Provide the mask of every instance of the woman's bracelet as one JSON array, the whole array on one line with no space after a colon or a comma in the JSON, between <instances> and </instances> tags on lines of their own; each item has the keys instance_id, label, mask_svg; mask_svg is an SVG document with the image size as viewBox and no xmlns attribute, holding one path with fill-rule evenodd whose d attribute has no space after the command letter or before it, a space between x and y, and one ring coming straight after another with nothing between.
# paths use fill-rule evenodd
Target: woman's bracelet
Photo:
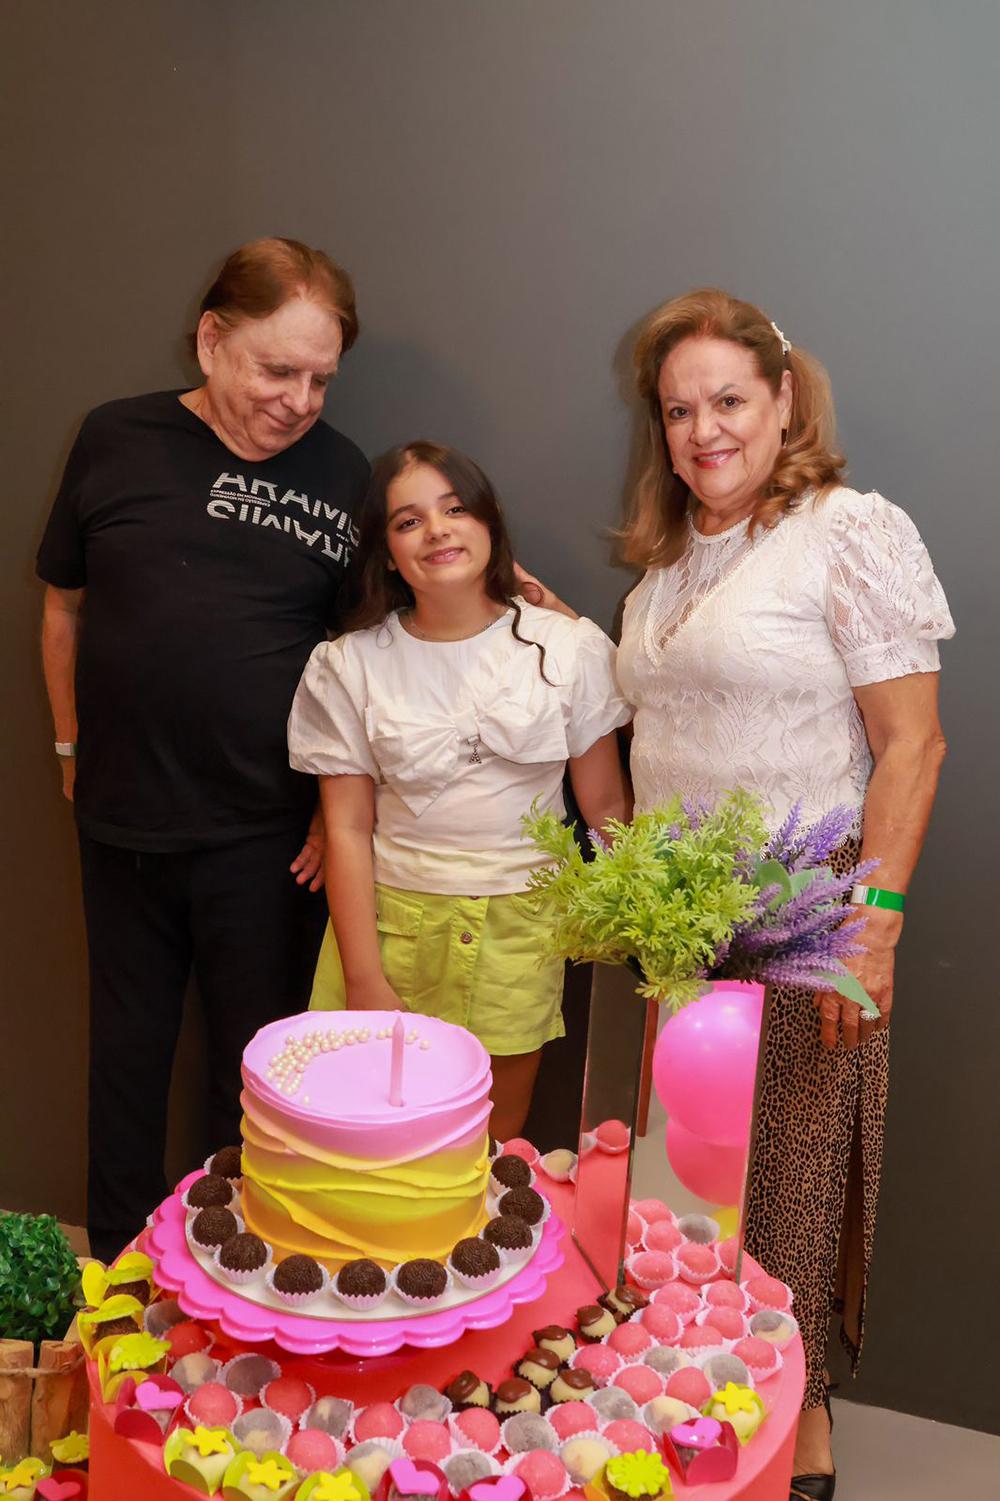
<instances>
[{"instance_id":1,"label":"woman's bracelet","mask_svg":"<svg viewBox=\"0 0 1000 1501\"><path fill-rule=\"evenodd\" d=\"M905 908L905 894L859 883L854 884L849 899L850 903L902 912Z\"/></svg>"}]
</instances>

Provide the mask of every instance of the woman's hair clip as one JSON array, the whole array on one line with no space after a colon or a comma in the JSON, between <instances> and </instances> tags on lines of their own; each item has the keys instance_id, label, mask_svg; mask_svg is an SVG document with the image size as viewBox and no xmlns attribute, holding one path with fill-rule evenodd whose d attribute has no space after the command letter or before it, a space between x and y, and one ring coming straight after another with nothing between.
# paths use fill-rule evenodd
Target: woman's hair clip
<instances>
[{"instance_id":1,"label":"woman's hair clip","mask_svg":"<svg viewBox=\"0 0 1000 1501\"><path fill-rule=\"evenodd\" d=\"M779 340L781 344L783 354L787 356L790 352L792 347L791 343L773 320L770 325L774 333Z\"/></svg>"}]
</instances>

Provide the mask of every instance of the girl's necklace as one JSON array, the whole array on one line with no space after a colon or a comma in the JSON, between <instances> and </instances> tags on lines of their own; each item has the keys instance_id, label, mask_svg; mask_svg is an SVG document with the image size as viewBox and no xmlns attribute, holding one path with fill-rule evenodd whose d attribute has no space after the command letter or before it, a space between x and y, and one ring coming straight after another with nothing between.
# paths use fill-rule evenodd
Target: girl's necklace
<instances>
[{"instance_id":1,"label":"girl's necklace","mask_svg":"<svg viewBox=\"0 0 1000 1501\"><path fill-rule=\"evenodd\" d=\"M421 630L414 621L412 609L401 612L400 618L404 623L404 629L418 638L429 642L460 641L473 639L490 628L501 616L491 618L482 626L473 631L469 636L457 638L436 638Z\"/></svg>"}]
</instances>

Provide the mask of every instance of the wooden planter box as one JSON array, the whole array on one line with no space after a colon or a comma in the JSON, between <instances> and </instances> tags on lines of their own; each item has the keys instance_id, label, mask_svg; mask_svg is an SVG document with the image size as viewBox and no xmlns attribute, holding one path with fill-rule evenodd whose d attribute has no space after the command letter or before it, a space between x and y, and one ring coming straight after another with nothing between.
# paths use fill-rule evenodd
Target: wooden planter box
<instances>
[{"instance_id":1,"label":"wooden planter box","mask_svg":"<svg viewBox=\"0 0 1000 1501\"><path fill-rule=\"evenodd\" d=\"M48 1462L52 1460L51 1443L72 1431L87 1432L89 1396L83 1347L76 1339L41 1342L37 1367L34 1363L34 1345L28 1340L0 1340L0 1454L7 1465L31 1455Z\"/></svg>"}]
</instances>

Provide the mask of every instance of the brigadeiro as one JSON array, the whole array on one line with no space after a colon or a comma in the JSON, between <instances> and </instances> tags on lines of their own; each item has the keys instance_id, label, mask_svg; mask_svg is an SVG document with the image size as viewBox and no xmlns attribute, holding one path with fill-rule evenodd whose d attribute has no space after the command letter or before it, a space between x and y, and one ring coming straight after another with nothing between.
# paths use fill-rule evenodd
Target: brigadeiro
<instances>
[{"instance_id":1,"label":"brigadeiro","mask_svg":"<svg viewBox=\"0 0 1000 1501\"><path fill-rule=\"evenodd\" d=\"M192 1222L190 1231L192 1239L200 1246L206 1249L216 1249L239 1232L239 1225L235 1216L229 1209L222 1207L210 1207L199 1211Z\"/></svg>"},{"instance_id":2,"label":"brigadeiro","mask_svg":"<svg viewBox=\"0 0 1000 1501\"><path fill-rule=\"evenodd\" d=\"M515 1367L515 1374L528 1381L540 1391L545 1391L550 1387L560 1369L560 1360L554 1352L547 1349L535 1348L528 1351ZM535 1447L528 1445L524 1447Z\"/></svg>"},{"instance_id":3,"label":"brigadeiro","mask_svg":"<svg viewBox=\"0 0 1000 1501\"><path fill-rule=\"evenodd\" d=\"M338 1271L335 1283L336 1290L345 1297L365 1299L379 1297L385 1293L387 1285L386 1273L374 1260L363 1258L346 1262Z\"/></svg>"},{"instance_id":4,"label":"brigadeiro","mask_svg":"<svg viewBox=\"0 0 1000 1501\"><path fill-rule=\"evenodd\" d=\"M526 1220L513 1214L502 1214L488 1221L482 1232L483 1238L500 1249L511 1251L525 1250L532 1245L532 1236L530 1227Z\"/></svg>"},{"instance_id":5,"label":"brigadeiro","mask_svg":"<svg viewBox=\"0 0 1000 1501\"><path fill-rule=\"evenodd\" d=\"M242 1174L241 1148L237 1146L229 1146L221 1149L212 1157L208 1167L209 1173L228 1179L238 1179Z\"/></svg>"},{"instance_id":6,"label":"brigadeiro","mask_svg":"<svg viewBox=\"0 0 1000 1501\"><path fill-rule=\"evenodd\" d=\"M234 1195L233 1186L226 1178L214 1173L209 1173L196 1180L187 1191L185 1196L189 1208L224 1207L230 1204Z\"/></svg>"},{"instance_id":7,"label":"brigadeiro","mask_svg":"<svg viewBox=\"0 0 1000 1501\"><path fill-rule=\"evenodd\" d=\"M430 1300L442 1296L447 1287L448 1279L444 1266L437 1262L426 1258L417 1258L400 1264L396 1272L396 1285L400 1293L409 1298L419 1300Z\"/></svg>"},{"instance_id":8,"label":"brigadeiro","mask_svg":"<svg viewBox=\"0 0 1000 1501\"><path fill-rule=\"evenodd\" d=\"M502 1196L498 1203L498 1209L501 1216L514 1215L525 1221L530 1225L537 1225L542 1221L545 1211L545 1202L537 1191L527 1186L512 1188Z\"/></svg>"},{"instance_id":9,"label":"brigadeiro","mask_svg":"<svg viewBox=\"0 0 1000 1501\"><path fill-rule=\"evenodd\" d=\"M294 1254L281 1261L275 1269L272 1279L274 1289L281 1294L290 1295L301 1295L315 1293L322 1289L324 1282L323 1273L318 1263L311 1256L300 1254Z\"/></svg>"},{"instance_id":10,"label":"brigadeiro","mask_svg":"<svg viewBox=\"0 0 1000 1501\"><path fill-rule=\"evenodd\" d=\"M531 1185L531 1170L524 1158L514 1155L501 1155L491 1165L491 1174L494 1179L508 1189Z\"/></svg>"},{"instance_id":11,"label":"brigadeiro","mask_svg":"<svg viewBox=\"0 0 1000 1501\"><path fill-rule=\"evenodd\" d=\"M477 1282L481 1279L490 1277L499 1271L501 1264L499 1254L495 1246L478 1237L468 1237L457 1242L451 1254L450 1261L455 1272L464 1279Z\"/></svg>"},{"instance_id":12,"label":"brigadeiro","mask_svg":"<svg viewBox=\"0 0 1000 1501\"><path fill-rule=\"evenodd\" d=\"M269 1260L269 1250L264 1241L254 1233L243 1231L229 1238L216 1253L219 1266L224 1270L237 1276L248 1275L263 1268Z\"/></svg>"},{"instance_id":13,"label":"brigadeiro","mask_svg":"<svg viewBox=\"0 0 1000 1501\"><path fill-rule=\"evenodd\" d=\"M568 1361L576 1349L576 1340L570 1331L562 1326L550 1325L534 1331L532 1335L535 1346L553 1351L563 1362Z\"/></svg>"},{"instance_id":14,"label":"brigadeiro","mask_svg":"<svg viewBox=\"0 0 1000 1501\"><path fill-rule=\"evenodd\" d=\"M472 1370L464 1370L444 1389L444 1395L451 1403L454 1410L459 1413L472 1408L484 1409L491 1405L492 1393L489 1385Z\"/></svg>"},{"instance_id":15,"label":"brigadeiro","mask_svg":"<svg viewBox=\"0 0 1000 1501\"><path fill-rule=\"evenodd\" d=\"M494 1410L499 1417L521 1412L541 1413L541 1397L539 1391L523 1378L513 1377L499 1384L495 1391Z\"/></svg>"}]
</instances>

